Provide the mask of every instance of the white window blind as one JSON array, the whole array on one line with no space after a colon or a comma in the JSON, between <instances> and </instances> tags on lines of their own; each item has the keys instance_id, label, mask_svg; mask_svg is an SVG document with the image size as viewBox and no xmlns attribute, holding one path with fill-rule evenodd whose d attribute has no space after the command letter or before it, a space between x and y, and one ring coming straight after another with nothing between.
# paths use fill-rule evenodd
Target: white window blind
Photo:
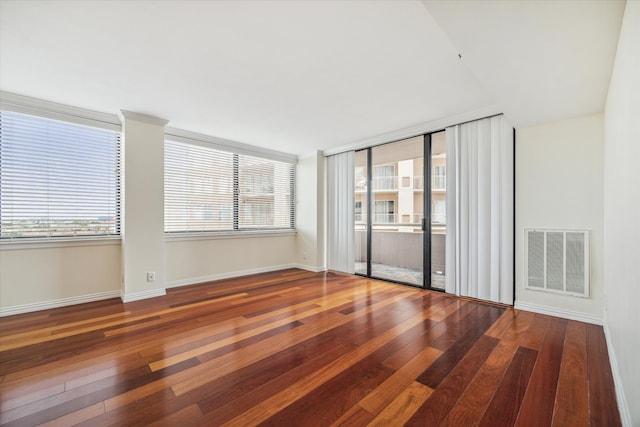
<instances>
[{"instance_id":1,"label":"white window blind","mask_svg":"<svg viewBox=\"0 0 640 427\"><path fill-rule=\"evenodd\" d=\"M233 230L233 154L195 145L165 140L165 232L212 231Z\"/></svg>"},{"instance_id":2,"label":"white window blind","mask_svg":"<svg viewBox=\"0 0 640 427\"><path fill-rule=\"evenodd\" d=\"M119 201L120 181L119 177L120 135L116 131L82 125L8 111L0 111L0 237L4 240L23 238L47 238L81 236L106 236L119 234Z\"/></svg>"},{"instance_id":3,"label":"white window blind","mask_svg":"<svg viewBox=\"0 0 640 427\"><path fill-rule=\"evenodd\" d=\"M247 228L293 228L293 205L292 201L293 175L293 165L281 162L243 155L239 155L239 163L238 174L239 182L239 209L238 224L240 229Z\"/></svg>"},{"instance_id":4,"label":"white window blind","mask_svg":"<svg viewBox=\"0 0 640 427\"><path fill-rule=\"evenodd\" d=\"M218 150L203 145L167 140L165 144L165 233L232 231L255 229L294 229L294 208L292 191L294 182L294 168L292 164Z\"/></svg>"}]
</instances>

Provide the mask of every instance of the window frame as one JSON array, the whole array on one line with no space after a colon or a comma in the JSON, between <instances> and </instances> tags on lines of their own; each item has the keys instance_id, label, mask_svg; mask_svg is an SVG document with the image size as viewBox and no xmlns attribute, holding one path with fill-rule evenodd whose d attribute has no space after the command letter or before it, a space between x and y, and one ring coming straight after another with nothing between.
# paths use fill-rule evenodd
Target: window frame
<instances>
[{"instance_id":1,"label":"window frame","mask_svg":"<svg viewBox=\"0 0 640 427\"><path fill-rule=\"evenodd\" d=\"M194 133L170 129L165 134L165 144L169 141L181 144L189 144L231 154L233 159L232 190L233 197L232 218L233 228L217 230L185 230L167 231L167 223L165 217L165 239L169 241L192 240L207 240L251 237L296 235L295 191L296 181L296 163L297 157L291 156L266 156L262 153L244 149L245 145L234 143L230 146L218 144L219 139L197 134L198 138L193 138ZM241 217L244 212L240 204L242 194L241 187L244 183L241 178L242 174L240 166L241 162L241 156L248 156L270 162L279 162L289 164L290 170L288 179L289 185L289 215L289 225L285 227L258 226L246 227L241 226ZM165 205L167 197L165 188ZM165 172L166 170L166 157L165 159Z\"/></svg>"}]
</instances>

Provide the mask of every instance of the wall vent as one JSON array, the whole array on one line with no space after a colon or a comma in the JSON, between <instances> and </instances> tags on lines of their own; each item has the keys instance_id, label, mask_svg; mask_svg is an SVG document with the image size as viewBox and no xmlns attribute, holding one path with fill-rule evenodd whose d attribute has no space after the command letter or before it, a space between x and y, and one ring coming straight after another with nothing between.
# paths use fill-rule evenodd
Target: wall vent
<instances>
[{"instance_id":1,"label":"wall vent","mask_svg":"<svg viewBox=\"0 0 640 427\"><path fill-rule=\"evenodd\" d=\"M555 230L525 229L525 260L524 273L525 285L527 289L538 290L582 297L589 297L589 231L581 230Z\"/></svg>"}]
</instances>

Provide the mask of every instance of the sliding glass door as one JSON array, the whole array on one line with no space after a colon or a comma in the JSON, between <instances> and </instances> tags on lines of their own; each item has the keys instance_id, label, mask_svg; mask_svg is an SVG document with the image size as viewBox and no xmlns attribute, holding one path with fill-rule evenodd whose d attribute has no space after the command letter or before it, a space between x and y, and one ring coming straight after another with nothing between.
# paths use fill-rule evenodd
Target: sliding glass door
<instances>
[{"instance_id":1,"label":"sliding glass door","mask_svg":"<svg viewBox=\"0 0 640 427\"><path fill-rule=\"evenodd\" d=\"M371 227L371 238L369 242L371 249L371 276L420 286L424 284L423 266L424 260L422 222L423 202L422 193L416 190L416 184L423 175L424 143L422 136L382 145L371 148L371 205L372 210Z\"/></svg>"},{"instance_id":2,"label":"sliding glass door","mask_svg":"<svg viewBox=\"0 0 640 427\"><path fill-rule=\"evenodd\" d=\"M446 231L446 190L443 182L446 159L444 151L444 132L437 134L415 137L358 151L355 155L355 198L354 202L355 254L355 273L421 287L444 289L444 238Z\"/></svg>"}]
</instances>

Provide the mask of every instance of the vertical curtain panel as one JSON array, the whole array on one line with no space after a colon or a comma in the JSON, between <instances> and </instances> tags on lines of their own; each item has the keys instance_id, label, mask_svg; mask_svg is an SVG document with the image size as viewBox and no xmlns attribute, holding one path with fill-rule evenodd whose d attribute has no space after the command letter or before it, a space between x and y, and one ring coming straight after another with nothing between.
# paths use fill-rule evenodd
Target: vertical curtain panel
<instances>
[{"instance_id":1,"label":"vertical curtain panel","mask_svg":"<svg viewBox=\"0 0 640 427\"><path fill-rule=\"evenodd\" d=\"M447 180L446 291L453 294L513 305L513 227L514 223L513 210L514 203L513 190L514 167L513 160L513 134L503 115L501 115L446 128L447 158Z\"/></svg>"},{"instance_id":2,"label":"vertical curtain panel","mask_svg":"<svg viewBox=\"0 0 640 427\"><path fill-rule=\"evenodd\" d=\"M327 157L327 249L328 269L353 274L355 270L354 239L354 152L350 151Z\"/></svg>"}]
</instances>

